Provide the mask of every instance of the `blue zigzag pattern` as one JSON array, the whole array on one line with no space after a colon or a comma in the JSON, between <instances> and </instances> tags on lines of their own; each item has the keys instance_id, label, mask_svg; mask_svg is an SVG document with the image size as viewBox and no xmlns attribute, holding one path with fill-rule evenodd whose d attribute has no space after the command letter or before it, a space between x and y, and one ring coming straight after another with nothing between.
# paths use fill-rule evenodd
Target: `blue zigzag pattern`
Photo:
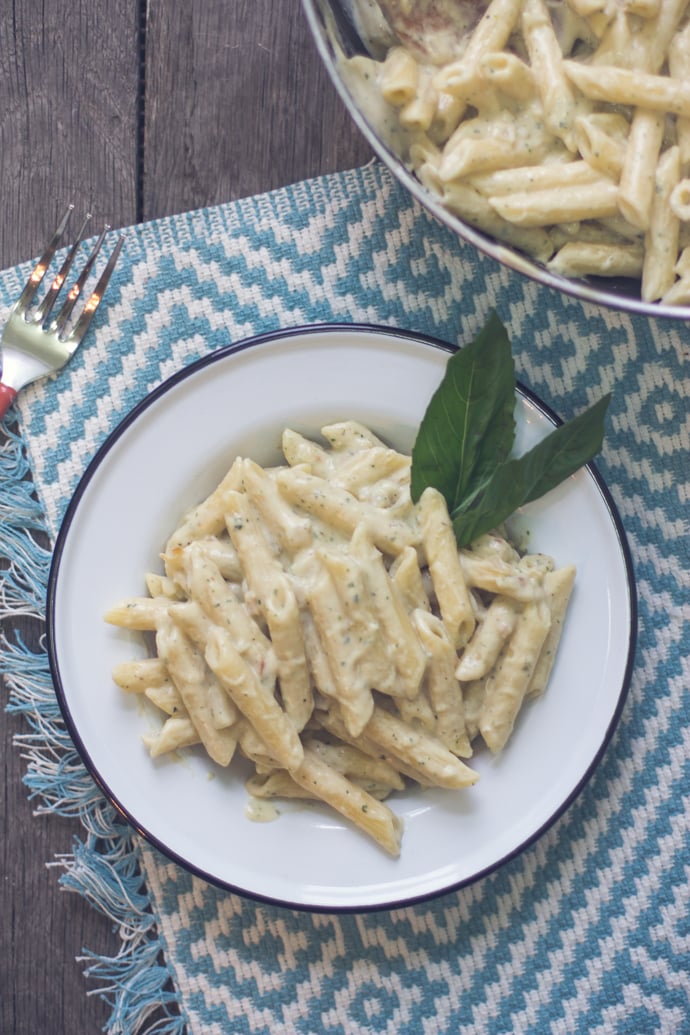
<instances>
[{"instance_id":1,"label":"blue zigzag pattern","mask_svg":"<svg viewBox=\"0 0 690 1035\"><path fill-rule=\"evenodd\" d=\"M634 679L626 709L604 760L579 798L537 844L479 883L428 904L364 916L310 916L245 901L203 884L144 844L137 846L189 1033L459 1033L690 1033L690 933L687 868L690 772L687 644L690 640L690 406L690 340L684 325L603 310L538 286L467 247L414 203L378 164L231 204L160 221L132 230L97 332L60 377L31 387L22 399L23 435L50 529L54 535L78 478L103 439L131 407L172 371L233 339L283 326L341 319L395 325L460 342L474 334L494 306L511 333L520 377L567 419L606 390L614 389L607 440L599 466L624 517L639 581L640 635ZM25 267L0 277L0 302L9 306L26 272Z\"/></svg>"}]
</instances>

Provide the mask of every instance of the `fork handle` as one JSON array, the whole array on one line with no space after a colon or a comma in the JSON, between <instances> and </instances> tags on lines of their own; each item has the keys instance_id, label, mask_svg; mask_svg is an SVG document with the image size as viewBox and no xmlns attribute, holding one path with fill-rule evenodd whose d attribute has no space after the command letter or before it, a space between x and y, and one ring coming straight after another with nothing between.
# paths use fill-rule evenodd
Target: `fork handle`
<instances>
[{"instance_id":1,"label":"fork handle","mask_svg":"<svg viewBox=\"0 0 690 1035\"><path fill-rule=\"evenodd\" d=\"M13 388L1 382L0 383L0 419L3 417L13 402L17 395L17 391Z\"/></svg>"}]
</instances>

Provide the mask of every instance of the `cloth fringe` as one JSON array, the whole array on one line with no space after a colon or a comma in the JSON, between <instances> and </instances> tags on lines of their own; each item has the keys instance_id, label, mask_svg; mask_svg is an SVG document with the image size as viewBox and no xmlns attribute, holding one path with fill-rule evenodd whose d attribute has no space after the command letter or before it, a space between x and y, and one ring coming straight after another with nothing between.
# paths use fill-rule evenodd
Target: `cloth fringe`
<instances>
[{"instance_id":1,"label":"cloth fringe","mask_svg":"<svg viewBox=\"0 0 690 1035\"><path fill-rule=\"evenodd\" d=\"M58 856L50 865L62 868L59 884L63 889L78 892L112 921L122 943L114 958L85 951L76 961L85 964L84 975L100 983L86 993L100 995L112 1011L104 1030L113 1035L183 1035L184 1025L170 971L166 965L154 915L139 865L136 843L130 827L100 793L73 746L54 693L47 655L43 647L45 600L51 557L43 512L30 478L30 469L16 424L4 423L5 440L0 446L0 554L6 561L0 573L0 620L20 615L36 622L38 648L34 652L17 633L11 642L3 631L0 637L0 666L8 691L7 712L23 715L29 730L13 738L27 764L24 780L37 814L49 812L81 819L86 838L75 837L70 855Z\"/></svg>"}]
</instances>

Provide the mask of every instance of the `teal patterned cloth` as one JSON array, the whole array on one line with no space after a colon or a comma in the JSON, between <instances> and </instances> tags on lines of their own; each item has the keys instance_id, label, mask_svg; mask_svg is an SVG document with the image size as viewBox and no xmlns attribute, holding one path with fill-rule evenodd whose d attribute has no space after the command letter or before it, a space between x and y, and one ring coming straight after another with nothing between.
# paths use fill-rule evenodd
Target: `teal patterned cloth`
<instances>
[{"instance_id":1,"label":"teal patterned cloth","mask_svg":"<svg viewBox=\"0 0 690 1035\"><path fill-rule=\"evenodd\" d=\"M639 639L631 690L612 741L594 775L566 813L532 847L477 883L423 904L367 914L319 915L254 903L202 882L132 835L80 768L56 713L44 659L35 659L30 679L23 646L4 642L4 660L14 708L28 714L35 758L27 774L28 787L58 811L80 810L86 831L61 879L112 914L124 939L120 960L92 959L91 973L109 987L113 1032L166 1031L193 1035L323 1033L327 1035L545 1032L596 1035L690 1032L690 693L690 329L681 322L620 314L544 289L466 246L419 207L379 163L362 169L315 179L273 193L132 228L104 310L83 348L64 372L25 391L7 425L13 445L23 447L37 488L41 519L53 540L71 494L95 450L131 407L167 376L208 351L257 332L323 321L362 321L401 327L461 343L474 335L494 307L510 333L520 379L566 419L606 391L613 390L606 444L598 466L620 511L631 546L639 591ZM26 266L0 274L0 316L8 309L26 275ZM38 558L33 591L38 611L43 601L46 557ZM70 765L40 765L50 753L52 737ZM19 531L6 534L5 548L20 551ZM155 1030L147 1012L160 1001Z\"/></svg>"}]
</instances>

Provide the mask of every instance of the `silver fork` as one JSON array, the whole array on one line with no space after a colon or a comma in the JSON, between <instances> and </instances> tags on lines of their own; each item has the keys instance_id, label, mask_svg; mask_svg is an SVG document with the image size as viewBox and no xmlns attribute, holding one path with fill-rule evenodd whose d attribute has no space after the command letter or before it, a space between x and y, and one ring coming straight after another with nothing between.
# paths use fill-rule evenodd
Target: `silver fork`
<instances>
[{"instance_id":1,"label":"silver fork","mask_svg":"<svg viewBox=\"0 0 690 1035\"><path fill-rule=\"evenodd\" d=\"M104 228L56 316L52 317L53 308L69 274L91 217L87 214L73 244L40 304L32 308L37 292L60 245L74 206L70 205L30 276L5 325L1 340L0 377L0 419L4 415L21 389L34 380L58 370L67 363L83 340L106 289L122 249L124 237L119 237L94 289L75 322L70 321L110 227Z\"/></svg>"}]
</instances>

